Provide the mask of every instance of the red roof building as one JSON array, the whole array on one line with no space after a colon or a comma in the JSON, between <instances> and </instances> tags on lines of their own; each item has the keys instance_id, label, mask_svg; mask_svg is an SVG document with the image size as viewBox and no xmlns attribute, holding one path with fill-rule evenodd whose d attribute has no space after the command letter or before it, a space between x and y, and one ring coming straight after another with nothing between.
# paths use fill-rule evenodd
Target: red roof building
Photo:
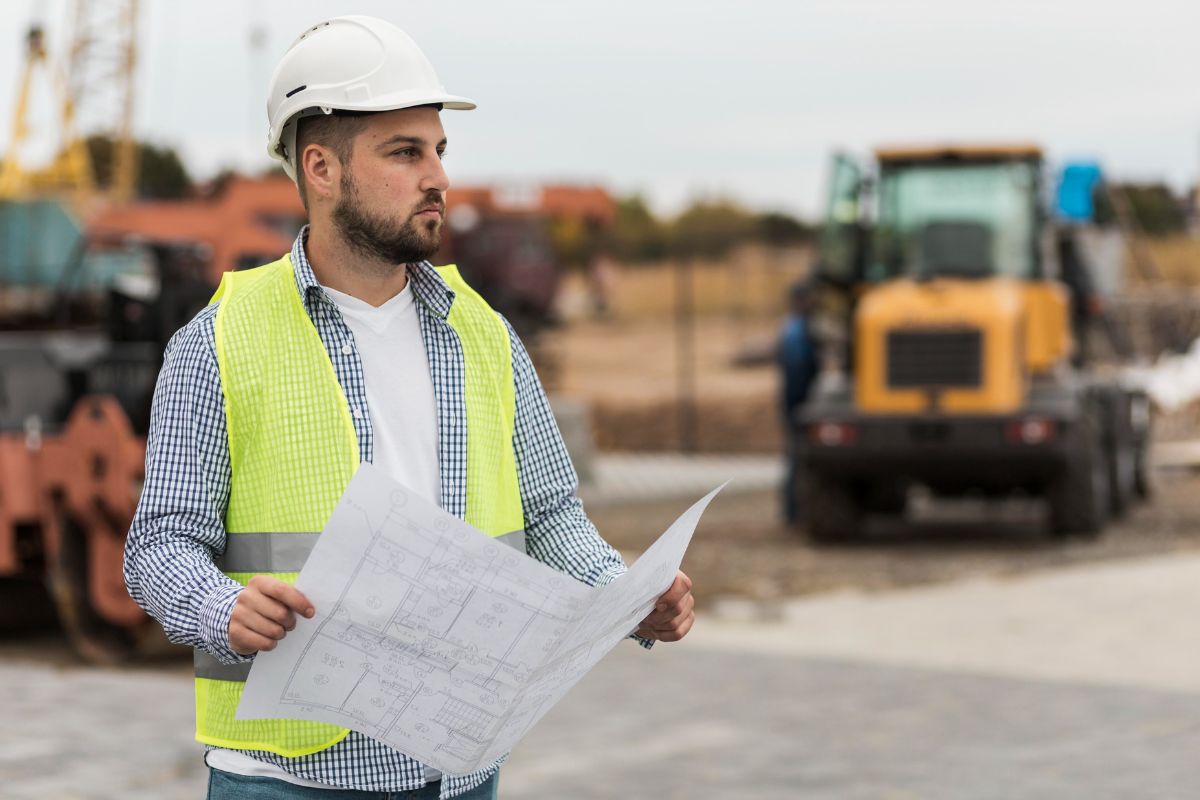
<instances>
[{"instance_id":1,"label":"red roof building","mask_svg":"<svg viewBox=\"0 0 1200 800\"><path fill-rule=\"evenodd\" d=\"M307 219L294 183L283 174L254 178L233 175L209 196L197 200L144 202L106 208L87 220L90 234L103 238L132 235L154 239L207 244L211 252L211 279L215 286L224 272L269 263L289 251L296 235ZM532 213L554 218L575 218L605 227L615 221L616 203L602 187L556 185L519 187L453 186L447 194L448 210L470 206L480 213Z\"/></svg>"},{"instance_id":2,"label":"red roof building","mask_svg":"<svg viewBox=\"0 0 1200 800\"><path fill-rule=\"evenodd\" d=\"M106 208L88 220L89 233L101 237L131 235L160 240L174 240L206 244L211 250L211 275L214 285L226 271L269 263L289 251L296 234L306 221L306 215L295 185L284 175L256 178L234 176L225 181L211 196L198 200L145 202Z\"/></svg>"}]
</instances>

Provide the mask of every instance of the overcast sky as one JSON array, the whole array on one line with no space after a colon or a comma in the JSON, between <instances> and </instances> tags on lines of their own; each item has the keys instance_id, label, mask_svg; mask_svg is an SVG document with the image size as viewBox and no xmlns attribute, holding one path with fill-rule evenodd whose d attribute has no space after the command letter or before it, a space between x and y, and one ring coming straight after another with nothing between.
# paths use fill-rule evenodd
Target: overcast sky
<instances>
[{"instance_id":1,"label":"overcast sky","mask_svg":"<svg viewBox=\"0 0 1200 800\"><path fill-rule=\"evenodd\" d=\"M619 192L642 191L659 210L671 211L696 195L725 195L753 206L815 216L822 203L827 158L835 147L866 154L876 143L955 139L1020 139L1041 142L1053 159L1094 156L1117 178L1168 181L1180 189L1200 173L1200 2L1196 0L1039 0L831 0L550 2L546 0L407 2L400 0L141 0L138 136L179 148L192 172L203 178L226 166L265 167L265 95L273 64L305 26L337 14L365 12L397 22L423 47L449 91L478 101L478 111L443 114L451 145L447 165L453 181L598 181ZM59 48L67 0L5 0L0 32L0 136L5 145L21 66L21 35L38 18L48 27L52 52ZM264 31L260 48L251 47L255 27Z\"/></svg>"}]
</instances>

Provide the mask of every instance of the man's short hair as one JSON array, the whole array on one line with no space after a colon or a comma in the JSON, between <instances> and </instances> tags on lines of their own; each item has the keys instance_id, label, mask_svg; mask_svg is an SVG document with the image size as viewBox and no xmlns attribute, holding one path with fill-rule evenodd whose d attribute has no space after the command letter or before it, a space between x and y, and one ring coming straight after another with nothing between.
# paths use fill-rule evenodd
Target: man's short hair
<instances>
[{"instance_id":1,"label":"man's short hair","mask_svg":"<svg viewBox=\"0 0 1200 800\"><path fill-rule=\"evenodd\" d=\"M301 156L308 145L317 144L331 149L344 166L348 164L352 155L354 138L366 128L366 118L375 112L336 111L332 114L323 114L301 118L297 123L296 148L296 168L297 184L302 202L307 213L309 208Z\"/></svg>"}]
</instances>

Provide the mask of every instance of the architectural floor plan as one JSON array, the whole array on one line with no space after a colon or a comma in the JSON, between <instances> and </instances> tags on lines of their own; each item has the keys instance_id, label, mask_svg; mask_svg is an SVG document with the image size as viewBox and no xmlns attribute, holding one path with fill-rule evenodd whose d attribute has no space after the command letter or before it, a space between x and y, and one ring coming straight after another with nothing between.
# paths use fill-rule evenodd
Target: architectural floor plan
<instances>
[{"instance_id":1,"label":"architectural floor plan","mask_svg":"<svg viewBox=\"0 0 1200 800\"><path fill-rule=\"evenodd\" d=\"M327 722L368 734L443 772L462 775L487 765L508 751L599 660L630 633L672 581L702 512L720 489L714 490L684 513L623 576L605 587L589 587L483 534L364 464L351 482L295 584L317 608L313 620L302 619L274 651L257 655L238 712L238 718L297 718Z\"/></svg>"}]
</instances>

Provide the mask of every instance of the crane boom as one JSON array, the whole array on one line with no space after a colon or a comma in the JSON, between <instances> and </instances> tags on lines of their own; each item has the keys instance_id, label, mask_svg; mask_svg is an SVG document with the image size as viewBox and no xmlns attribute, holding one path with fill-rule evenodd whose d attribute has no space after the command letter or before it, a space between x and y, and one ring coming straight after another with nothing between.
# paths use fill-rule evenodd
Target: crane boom
<instances>
[{"instance_id":1,"label":"crane boom","mask_svg":"<svg viewBox=\"0 0 1200 800\"><path fill-rule=\"evenodd\" d=\"M138 0L72 0L70 44L61 70L53 67L47 51L44 33L40 26L32 26L26 36L25 65L13 121L11 142L0 171L0 199L18 199L46 194L68 198L80 206L92 205L98 199L125 203L133 199L137 178L137 149L132 130L134 106ZM55 94L58 149L49 164L34 168L27 163L26 147L32 136L29 115L34 81L39 70L49 73ZM108 135L113 147L110 172L104 193L98 192L97 165L93 163L83 132Z\"/></svg>"}]
</instances>

